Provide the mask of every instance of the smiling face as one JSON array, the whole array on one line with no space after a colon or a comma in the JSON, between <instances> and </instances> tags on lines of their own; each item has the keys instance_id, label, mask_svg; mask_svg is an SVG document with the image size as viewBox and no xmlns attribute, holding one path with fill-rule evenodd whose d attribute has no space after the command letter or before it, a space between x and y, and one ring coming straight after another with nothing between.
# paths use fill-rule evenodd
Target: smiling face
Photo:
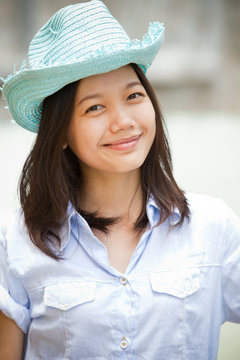
<instances>
[{"instance_id":1,"label":"smiling face","mask_svg":"<svg viewBox=\"0 0 240 360\"><path fill-rule=\"evenodd\" d=\"M67 134L67 144L78 158L85 175L88 176L89 171L106 172L129 172L134 170L138 171L146 158L154 139L156 130L155 119L155 113L150 99L132 67L129 65L107 73L93 76L80 80L75 98L73 114Z\"/></svg>"}]
</instances>

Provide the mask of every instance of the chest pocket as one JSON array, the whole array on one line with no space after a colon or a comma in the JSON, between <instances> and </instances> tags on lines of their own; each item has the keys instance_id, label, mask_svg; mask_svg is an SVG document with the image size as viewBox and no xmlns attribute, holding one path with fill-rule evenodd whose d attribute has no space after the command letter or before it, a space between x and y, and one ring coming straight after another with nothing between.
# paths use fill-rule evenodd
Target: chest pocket
<instances>
[{"instance_id":1,"label":"chest pocket","mask_svg":"<svg viewBox=\"0 0 240 360\"><path fill-rule=\"evenodd\" d=\"M198 291L200 287L200 271L197 267L193 269L182 269L174 271L170 271L155 273L150 273L150 279L152 290L157 293L168 294L182 299Z\"/></svg>"},{"instance_id":2,"label":"chest pocket","mask_svg":"<svg viewBox=\"0 0 240 360\"><path fill-rule=\"evenodd\" d=\"M72 282L62 282L50 285L45 287L44 294L44 304L48 306L56 308L62 310L68 310L73 307L90 301L94 300L96 296L96 282L84 281L76 281Z\"/></svg>"}]
</instances>

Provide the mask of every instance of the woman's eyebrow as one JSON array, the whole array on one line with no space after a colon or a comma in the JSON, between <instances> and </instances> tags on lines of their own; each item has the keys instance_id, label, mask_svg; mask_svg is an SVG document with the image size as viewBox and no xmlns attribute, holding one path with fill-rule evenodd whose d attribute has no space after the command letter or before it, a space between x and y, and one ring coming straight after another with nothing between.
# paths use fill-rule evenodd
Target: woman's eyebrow
<instances>
[{"instance_id":1,"label":"woman's eyebrow","mask_svg":"<svg viewBox=\"0 0 240 360\"><path fill-rule=\"evenodd\" d=\"M128 83L125 88L126 89L128 89L137 85L143 86L142 85L140 81L133 81L129 83Z\"/></svg>"},{"instance_id":2,"label":"woman's eyebrow","mask_svg":"<svg viewBox=\"0 0 240 360\"><path fill-rule=\"evenodd\" d=\"M91 94L86 96L79 101L77 105L79 106L81 104L85 101L90 99L102 97L104 96L103 93L93 93L95 94ZM142 85L140 81L133 81L129 83L125 86L124 90L126 90L137 85Z\"/></svg>"},{"instance_id":3,"label":"woman's eyebrow","mask_svg":"<svg viewBox=\"0 0 240 360\"><path fill-rule=\"evenodd\" d=\"M89 99L92 99L98 97L103 97L103 94L99 93L94 93L96 94L92 94L88 95L80 100L77 105L79 105L83 103L85 101Z\"/></svg>"}]
</instances>

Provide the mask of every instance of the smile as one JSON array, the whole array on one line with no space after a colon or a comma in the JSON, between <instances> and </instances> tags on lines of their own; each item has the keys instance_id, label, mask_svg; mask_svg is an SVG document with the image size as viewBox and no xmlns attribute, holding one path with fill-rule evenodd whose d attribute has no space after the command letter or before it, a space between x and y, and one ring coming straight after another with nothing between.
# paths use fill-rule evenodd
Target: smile
<instances>
[{"instance_id":1,"label":"smile","mask_svg":"<svg viewBox=\"0 0 240 360\"><path fill-rule=\"evenodd\" d=\"M106 144L103 146L114 150L128 150L134 148L137 144L141 136L141 134L139 135L134 136L127 138L121 139L108 144Z\"/></svg>"}]
</instances>

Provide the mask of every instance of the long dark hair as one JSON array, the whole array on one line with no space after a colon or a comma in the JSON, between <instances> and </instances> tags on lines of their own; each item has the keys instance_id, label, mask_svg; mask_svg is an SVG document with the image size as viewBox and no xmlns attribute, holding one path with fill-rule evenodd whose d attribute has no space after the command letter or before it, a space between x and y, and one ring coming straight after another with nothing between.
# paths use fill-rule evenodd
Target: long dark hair
<instances>
[{"instance_id":1,"label":"long dark hair","mask_svg":"<svg viewBox=\"0 0 240 360\"><path fill-rule=\"evenodd\" d=\"M73 112L73 103L79 81L69 84L44 100L42 110L42 114L38 134L34 145L24 165L20 179L19 186L20 200L24 215L26 225L32 242L42 251L55 259L59 257L49 242L56 241L61 244L59 232L66 218L66 212L69 201L89 221L89 225L100 229L106 232L108 228L116 219L109 219L99 218L93 214L86 214L81 211L79 201L79 193L83 179L78 159L68 146L64 151L63 148L65 138ZM147 222L146 205L151 194L161 212L159 224L164 222L168 217L173 215L174 206L178 208L180 215L179 221L174 226L180 226L185 219L189 219L190 213L187 201L183 191L177 185L172 173L172 159L163 118L154 90L140 68L135 64L131 64L152 102L156 116L156 136L149 153L141 168L141 184L143 192L143 199L142 208L135 225L136 230L145 227Z\"/></svg>"}]
</instances>

